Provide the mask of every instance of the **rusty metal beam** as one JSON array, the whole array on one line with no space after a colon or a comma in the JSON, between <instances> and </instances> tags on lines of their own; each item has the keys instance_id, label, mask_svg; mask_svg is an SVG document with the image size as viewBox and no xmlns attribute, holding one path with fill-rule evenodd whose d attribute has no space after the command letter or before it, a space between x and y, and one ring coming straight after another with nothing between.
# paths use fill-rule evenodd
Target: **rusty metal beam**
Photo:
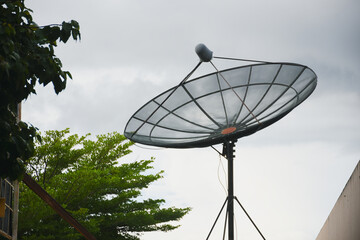
<instances>
[{"instance_id":1,"label":"rusty metal beam","mask_svg":"<svg viewBox=\"0 0 360 240\"><path fill-rule=\"evenodd\" d=\"M6 200L6 199L2 197L0 197L0 218L4 218L5 216L5 212L6 204L5 206Z\"/></svg>"},{"instance_id":2,"label":"rusty metal beam","mask_svg":"<svg viewBox=\"0 0 360 240\"><path fill-rule=\"evenodd\" d=\"M66 221L72 226L88 240L96 240L96 238L84 227L75 219L58 203L34 180L29 175L25 173L24 175L23 182L33 191L44 201L56 212Z\"/></svg>"},{"instance_id":3,"label":"rusty metal beam","mask_svg":"<svg viewBox=\"0 0 360 240\"><path fill-rule=\"evenodd\" d=\"M6 233L4 231L0 230L0 236L2 236L8 239L12 240L12 237Z\"/></svg>"}]
</instances>

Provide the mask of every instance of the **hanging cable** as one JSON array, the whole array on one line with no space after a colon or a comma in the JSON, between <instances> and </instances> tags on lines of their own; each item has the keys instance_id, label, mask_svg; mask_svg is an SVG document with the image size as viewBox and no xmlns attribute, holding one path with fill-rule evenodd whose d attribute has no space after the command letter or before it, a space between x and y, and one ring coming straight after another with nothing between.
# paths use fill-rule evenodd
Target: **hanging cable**
<instances>
[{"instance_id":1,"label":"hanging cable","mask_svg":"<svg viewBox=\"0 0 360 240\"><path fill-rule=\"evenodd\" d=\"M220 167L221 165L225 176L225 178L227 178L227 174L226 173L221 159L221 155L219 155L219 161L217 174L218 178L219 181L224 190L226 195L228 194L227 187L226 185L225 187L221 180L220 175Z\"/></svg>"},{"instance_id":2,"label":"hanging cable","mask_svg":"<svg viewBox=\"0 0 360 240\"><path fill-rule=\"evenodd\" d=\"M235 239L237 240L238 238L238 230L237 226L236 215L234 215L235 228L235 232L236 236Z\"/></svg>"},{"instance_id":3,"label":"hanging cable","mask_svg":"<svg viewBox=\"0 0 360 240\"><path fill-rule=\"evenodd\" d=\"M226 194L227 195L228 193L227 188L228 187L224 185L221 180L220 175L220 166L222 167L225 177L226 178L227 178L227 174L224 167L221 157L222 157L222 155L217 149L212 146L211 146L219 155L219 161L217 173L218 179Z\"/></svg>"}]
</instances>

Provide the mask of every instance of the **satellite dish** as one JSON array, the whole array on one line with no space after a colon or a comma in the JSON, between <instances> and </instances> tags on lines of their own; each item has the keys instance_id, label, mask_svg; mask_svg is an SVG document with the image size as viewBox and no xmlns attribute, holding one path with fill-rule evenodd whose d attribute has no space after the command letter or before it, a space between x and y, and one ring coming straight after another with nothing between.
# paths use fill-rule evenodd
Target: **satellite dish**
<instances>
[{"instance_id":1,"label":"satellite dish","mask_svg":"<svg viewBox=\"0 0 360 240\"><path fill-rule=\"evenodd\" d=\"M204 44L198 44L195 50L201 60L194 69L176 86L160 94L148 102L131 117L125 128L124 135L132 141L148 145L173 148L185 148L206 147L221 143L223 144L223 155L228 161L228 195L209 234L208 239L226 203L228 203L227 210L229 240L234 240L234 200L236 200L249 218L263 239L264 237L243 207L233 192L233 170L234 146L238 138L245 137L269 126L285 116L306 99L315 89L317 82L317 76L309 67L300 64L281 62L266 62L213 56L213 52L208 49ZM247 61L256 62L253 64L220 70L213 64L212 59ZM206 75L189 80L191 76L203 62L209 62L214 67L215 71Z\"/></svg>"},{"instance_id":2,"label":"satellite dish","mask_svg":"<svg viewBox=\"0 0 360 240\"><path fill-rule=\"evenodd\" d=\"M242 66L215 72L187 81L183 81L178 85L162 93L151 100L142 107L130 118L125 129L125 136L133 141L143 144L162 147L181 148L206 147L212 145L222 143L227 139L235 139L250 135L270 125L283 117L307 98L315 90L317 75L309 68L300 64L288 63L261 63L252 65Z\"/></svg>"}]
</instances>

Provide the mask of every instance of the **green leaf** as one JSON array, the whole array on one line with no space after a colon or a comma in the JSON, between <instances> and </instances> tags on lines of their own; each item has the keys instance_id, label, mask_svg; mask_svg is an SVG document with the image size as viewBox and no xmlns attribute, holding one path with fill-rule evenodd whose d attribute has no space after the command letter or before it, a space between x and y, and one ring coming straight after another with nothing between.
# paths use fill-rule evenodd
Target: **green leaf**
<instances>
[{"instance_id":1,"label":"green leaf","mask_svg":"<svg viewBox=\"0 0 360 240\"><path fill-rule=\"evenodd\" d=\"M74 20L69 23L64 22L60 25L51 25L40 27L34 22L31 15L32 10L25 7L24 0L17 0L15 1L2 1L0 8L1 17L0 26L0 127L0 177L9 177L14 178L21 177L21 173L24 169L21 164L26 164L28 159L33 153L33 143L36 137L34 133L34 129L30 126L17 123L14 107L20 102L28 98L28 96L35 93L35 85L38 83L45 86L51 82L54 84L54 89L57 94L66 88L67 77L71 78L71 74L62 70L62 65L60 60L55 56L54 51L58 40L67 42L71 35L76 38L80 37L79 24ZM7 109L11 107L12 110Z\"/></svg>"},{"instance_id":2,"label":"green leaf","mask_svg":"<svg viewBox=\"0 0 360 240\"><path fill-rule=\"evenodd\" d=\"M139 239L137 233L151 231L168 231L178 228L172 223L179 220L191 210L189 208L163 207L165 199L143 199L139 198L143 189L162 177L163 170L155 174L152 167L153 160L142 160L129 163L122 163L122 157L132 152L128 149L133 143L128 141L123 135L115 132L97 136L92 140L88 139L89 134L82 136L75 134L70 135L69 128L61 131L48 131L42 135L42 143L37 143L35 156L31 158L27 168L29 173L45 189L68 211L98 239L106 240L119 239ZM69 228L68 224L55 215L49 207L44 205L34 194L31 190L22 185L20 199L19 235L32 239L82 239L74 229Z\"/></svg>"},{"instance_id":3,"label":"green leaf","mask_svg":"<svg viewBox=\"0 0 360 240\"><path fill-rule=\"evenodd\" d=\"M72 27L72 25L70 23L64 22L63 21L62 26L60 37L60 41L64 42L65 43L66 43L71 35Z\"/></svg>"}]
</instances>

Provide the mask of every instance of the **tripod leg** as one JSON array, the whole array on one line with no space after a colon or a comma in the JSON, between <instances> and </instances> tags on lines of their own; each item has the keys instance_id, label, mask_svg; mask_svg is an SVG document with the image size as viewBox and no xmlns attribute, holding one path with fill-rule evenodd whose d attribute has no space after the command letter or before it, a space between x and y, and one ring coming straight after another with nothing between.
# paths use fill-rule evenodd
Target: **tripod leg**
<instances>
[{"instance_id":1,"label":"tripod leg","mask_svg":"<svg viewBox=\"0 0 360 240\"><path fill-rule=\"evenodd\" d=\"M224 208L227 201L228 201L228 197L227 197L223 205L222 206L220 211L210 231L206 239L207 240L208 240L218 220Z\"/></svg>"},{"instance_id":2,"label":"tripod leg","mask_svg":"<svg viewBox=\"0 0 360 240\"><path fill-rule=\"evenodd\" d=\"M235 195L235 199L238 203L244 212L252 223L253 225L264 240L266 240L265 238L256 225L247 212L240 202Z\"/></svg>"},{"instance_id":3,"label":"tripod leg","mask_svg":"<svg viewBox=\"0 0 360 240\"><path fill-rule=\"evenodd\" d=\"M223 236L223 240L225 240L226 227L227 227L228 213L230 212L226 211L225 221L224 226Z\"/></svg>"}]
</instances>

